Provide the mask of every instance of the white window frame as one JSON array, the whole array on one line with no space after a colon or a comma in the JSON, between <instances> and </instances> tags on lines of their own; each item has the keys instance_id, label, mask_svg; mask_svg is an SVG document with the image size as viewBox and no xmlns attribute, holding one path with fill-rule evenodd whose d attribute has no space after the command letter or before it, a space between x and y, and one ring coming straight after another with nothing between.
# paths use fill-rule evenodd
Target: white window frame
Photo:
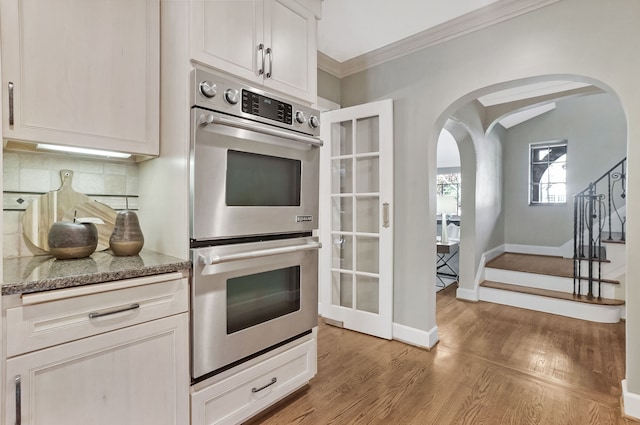
<instances>
[{"instance_id":1,"label":"white window frame","mask_svg":"<svg viewBox=\"0 0 640 425\"><path fill-rule=\"evenodd\" d=\"M565 193L564 200L556 202L533 201L533 195L534 185L539 185L542 183L533 181L533 150L542 148L565 147L565 168L568 163L568 141L565 139L561 140L531 143L530 142L528 152L528 172L529 176L528 193L529 206L550 205L566 205L567 203L568 191L565 189ZM566 188L568 183L567 175L565 169L565 178L564 182L555 182L558 183L564 183Z\"/></svg>"}]
</instances>

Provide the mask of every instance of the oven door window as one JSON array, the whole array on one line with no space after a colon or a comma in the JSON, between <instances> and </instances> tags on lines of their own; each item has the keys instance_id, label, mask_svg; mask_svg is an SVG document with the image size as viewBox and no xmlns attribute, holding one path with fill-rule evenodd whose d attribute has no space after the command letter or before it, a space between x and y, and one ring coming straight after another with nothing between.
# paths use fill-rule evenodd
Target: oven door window
<instances>
[{"instance_id":1,"label":"oven door window","mask_svg":"<svg viewBox=\"0 0 640 425\"><path fill-rule=\"evenodd\" d=\"M301 161L291 159L231 150L227 150L226 192L226 206L300 206L301 180Z\"/></svg>"},{"instance_id":2,"label":"oven door window","mask_svg":"<svg viewBox=\"0 0 640 425\"><path fill-rule=\"evenodd\" d=\"M227 334L231 334L299 310L300 306L300 266L286 268L232 278L227 280L226 292L227 296Z\"/></svg>"}]
</instances>

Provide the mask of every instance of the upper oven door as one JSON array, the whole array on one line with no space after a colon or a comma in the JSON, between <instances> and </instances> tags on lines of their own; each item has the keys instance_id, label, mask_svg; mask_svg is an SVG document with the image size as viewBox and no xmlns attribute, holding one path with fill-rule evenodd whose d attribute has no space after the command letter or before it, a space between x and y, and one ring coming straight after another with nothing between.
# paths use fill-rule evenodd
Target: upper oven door
<instances>
[{"instance_id":1,"label":"upper oven door","mask_svg":"<svg viewBox=\"0 0 640 425\"><path fill-rule=\"evenodd\" d=\"M191 240L208 240L280 233L308 232L318 227L318 203L319 139L243 119L195 108L192 112L191 168Z\"/></svg>"}]
</instances>

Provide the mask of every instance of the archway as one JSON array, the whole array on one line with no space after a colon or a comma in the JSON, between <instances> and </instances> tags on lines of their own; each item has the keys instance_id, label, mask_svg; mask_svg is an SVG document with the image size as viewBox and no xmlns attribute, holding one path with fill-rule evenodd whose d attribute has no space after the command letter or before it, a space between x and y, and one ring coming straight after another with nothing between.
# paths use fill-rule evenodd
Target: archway
<instances>
[{"instance_id":1,"label":"archway","mask_svg":"<svg viewBox=\"0 0 640 425\"><path fill-rule=\"evenodd\" d=\"M473 201L474 208L465 208L465 224L473 222L473 226L463 226L462 233L469 244L469 253L475 253L469 263L466 275L474 277L465 279L465 267L461 264L461 282L458 294L459 298L477 301L477 288L482 278L479 274L486 259L483 255L494 248L511 243L504 231L504 221L509 218L513 221L512 217L505 217L502 185L503 173L503 157L502 144L509 130L497 124L506 117L552 102L574 102L579 99L597 96L608 96L618 107L620 119L624 119L623 112L617 97L600 88L605 86L598 82L581 76L544 76L499 84L476 91L457 102L444 113L451 111L445 120L444 128L457 126L462 131L458 140L468 138L471 148L470 163L475 165L467 169L467 176L462 179L467 180L469 175L473 173L479 183L474 186L478 202ZM499 92L506 88L513 88L515 83L525 86L537 85L543 80L557 86L560 77L565 81L578 81L581 87L572 87L546 94L528 97L488 106L483 105L477 100L490 93ZM461 257L465 257L464 241L461 240ZM626 146L626 134L618 135ZM574 145L574 157L579 157L576 152L581 151ZM574 186L569 194L579 191L578 186ZM615 158L611 165L621 158ZM590 175L594 179L600 176ZM527 195L526 186L523 193ZM463 163L462 172L466 169ZM540 210L534 212L539 215ZM589 161L580 161L585 164ZM533 139L527 142L537 141Z\"/></svg>"}]
</instances>

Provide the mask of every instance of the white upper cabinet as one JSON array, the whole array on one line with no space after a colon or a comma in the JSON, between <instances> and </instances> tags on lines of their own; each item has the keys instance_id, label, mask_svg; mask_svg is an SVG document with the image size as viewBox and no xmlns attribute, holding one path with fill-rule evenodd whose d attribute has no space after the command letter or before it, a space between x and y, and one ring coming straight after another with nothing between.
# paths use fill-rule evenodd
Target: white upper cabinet
<instances>
[{"instance_id":1,"label":"white upper cabinet","mask_svg":"<svg viewBox=\"0 0 640 425\"><path fill-rule=\"evenodd\" d=\"M257 84L312 103L316 103L317 89L317 21L314 13L293 0L191 0L191 57L195 62L214 67Z\"/></svg>"},{"instance_id":2,"label":"white upper cabinet","mask_svg":"<svg viewBox=\"0 0 640 425\"><path fill-rule=\"evenodd\" d=\"M135 154L154 155L159 154L159 80L160 0L69 0L61 1L39 0L0 0L0 27L2 62L3 139L50 143L130 152Z\"/></svg>"}]
</instances>

